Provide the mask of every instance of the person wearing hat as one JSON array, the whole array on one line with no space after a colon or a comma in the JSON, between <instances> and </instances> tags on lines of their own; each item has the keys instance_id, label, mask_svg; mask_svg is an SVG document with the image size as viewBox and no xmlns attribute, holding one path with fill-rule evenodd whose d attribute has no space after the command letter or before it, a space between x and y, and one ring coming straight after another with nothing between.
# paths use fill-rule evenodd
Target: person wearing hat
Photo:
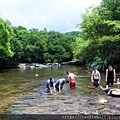
<instances>
[{"instance_id":1,"label":"person wearing hat","mask_svg":"<svg viewBox=\"0 0 120 120\"><path fill-rule=\"evenodd\" d=\"M120 97L120 89L114 88L103 88L101 85L100 88L109 95L117 97Z\"/></svg>"},{"instance_id":2,"label":"person wearing hat","mask_svg":"<svg viewBox=\"0 0 120 120\"><path fill-rule=\"evenodd\" d=\"M60 78L62 79L57 80L55 84L55 87L58 92L62 92L63 85L66 83L69 83L69 81L66 77L66 79L64 78Z\"/></svg>"},{"instance_id":3,"label":"person wearing hat","mask_svg":"<svg viewBox=\"0 0 120 120\"><path fill-rule=\"evenodd\" d=\"M98 88L97 87L99 86L100 80L101 79L100 72L96 69L98 68L94 67L92 72L91 79L92 84L93 82L94 87Z\"/></svg>"},{"instance_id":4,"label":"person wearing hat","mask_svg":"<svg viewBox=\"0 0 120 120\"><path fill-rule=\"evenodd\" d=\"M52 93L55 89L55 85L54 80L53 78L49 78L46 83L46 87L48 92Z\"/></svg>"}]
</instances>

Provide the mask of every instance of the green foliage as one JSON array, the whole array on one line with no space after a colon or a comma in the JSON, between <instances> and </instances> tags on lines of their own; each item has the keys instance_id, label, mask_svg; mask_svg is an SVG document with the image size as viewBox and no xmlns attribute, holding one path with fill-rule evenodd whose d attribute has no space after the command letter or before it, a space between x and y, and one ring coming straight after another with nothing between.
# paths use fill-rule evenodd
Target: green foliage
<instances>
[{"instance_id":1,"label":"green foliage","mask_svg":"<svg viewBox=\"0 0 120 120\"><path fill-rule=\"evenodd\" d=\"M107 59L109 58L107 58L104 60L100 59L102 58L96 57L95 57L91 65L91 67L92 67L96 66L98 69L103 71L107 68L108 64Z\"/></svg>"},{"instance_id":2,"label":"green foliage","mask_svg":"<svg viewBox=\"0 0 120 120\"><path fill-rule=\"evenodd\" d=\"M47 50L45 56L46 56L45 59L46 62L53 62L51 63L55 62L59 62L60 63L66 61L72 60L73 56L73 52L72 54L74 45L73 43L75 42L75 38L71 37L73 36L63 34L58 32L51 31L49 32L48 33L48 37L47 46Z\"/></svg>"},{"instance_id":3,"label":"green foliage","mask_svg":"<svg viewBox=\"0 0 120 120\"><path fill-rule=\"evenodd\" d=\"M120 0L102 0L101 6L101 10L102 16L106 18L108 20L120 20Z\"/></svg>"},{"instance_id":4,"label":"green foliage","mask_svg":"<svg viewBox=\"0 0 120 120\"><path fill-rule=\"evenodd\" d=\"M72 32L67 32L66 35L68 35L68 34L76 38L78 37L79 31L70 31Z\"/></svg>"},{"instance_id":5,"label":"green foliage","mask_svg":"<svg viewBox=\"0 0 120 120\"><path fill-rule=\"evenodd\" d=\"M12 39L13 35L14 35L10 25L11 25L9 21L8 20L4 21L4 20L0 18L0 59L2 59L2 57L10 56L14 55L13 54L11 50L10 41Z\"/></svg>"},{"instance_id":6,"label":"green foliage","mask_svg":"<svg viewBox=\"0 0 120 120\"><path fill-rule=\"evenodd\" d=\"M100 14L99 16L99 12L96 8L92 13L90 13L89 14L88 9L86 13L82 15L83 20L84 19L82 23L80 24L82 29L82 32L85 38L88 39L88 38L94 40L95 40L100 37L103 36L102 29L101 28L102 24L102 20ZM94 9L92 8L90 8L90 10L91 12L91 9Z\"/></svg>"},{"instance_id":7,"label":"green foliage","mask_svg":"<svg viewBox=\"0 0 120 120\"><path fill-rule=\"evenodd\" d=\"M53 63L54 62L58 62L60 63L64 61L65 62L72 60L73 58L82 62L89 66L96 66L101 70L103 71L110 62L115 68L119 68L120 66L120 62L119 64L120 58L119 56L120 52L120 0L102 0L101 5L96 7L90 7L86 11L86 13L82 15L82 19L83 19L82 23L79 25L80 29L80 32L76 31L69 32L65 33L56 32L54 31L50 31L48 32L46 28L43 30L39 30L35 28L28 30L25 27L21 26L15 27L11 27L11 23L10 22L6 20L0 19L0 60L1 64L0 67L2 66L18 64L20 62L36 62L40 63L49 62Z\"/></svg>"},{"instance_id":8,"label":"green foliage","mask_svg":"<svg viewBox=\"0 0 120 120\"><path fill-rule=\"evenodd\" d=\"M86 53L85 54L85 50L89 44L89 40L87 41L86 41L81 38L77 38L76 41L75 48L73 52L74 56L74 57L76 60L80 60L82 63L84 61L84 57Z\"/></svg>"},{"instance_id":9,"label":"green foliage","mask_svg":"<svg viewBox=\"0 0 120 120\"><path fill-rule=\"evenodd\" d=\"M82 15L83 21L80 25L81 31L77 39L76 40L76 45L74 49L74 58L81 61L81 60L85 62L88 66L97 66L99 70L105 71L104 70L110 62L111 65L112 63L115 68L119 68L120 66L119 62L120 60L119 56L120 52L120 19L119 12L120 14L120 9L119 4L120 6L120 1L118 0L102 0L102 1L101 5L95 8L89 7L91 8L87 9L86 13Z\"/></svg>"},{"instance_id":10,"label":"green foliage","mask_svg":"<svg viewBox=\"0 0 120 120\"><path fill-rule=\"evenodd\" d=\"M4 20L0 18L0 67L3 67L6 62L8 62L8 58L13 56L13 53L11 49L11 44L10 43L12 40L14 36L13 29L12 31L11 24L8 20ZM6 65L7 67L7 64Z\"/></svg>"},{"instance_id":11,"label":"green foliage","mask_svg":"<svg viewBox=\"0 0 120 120\"><path fill-rule=\"evenodd\" d=\"M21 62L24 63L24 62L28 63L32 63L38 62L36 63L53 62L51 63L56 62L62 63L60 62L72 60L73 56L73 50L74 46L75 38L69 34L65 34L53 31L49 31L48 33L47 29L41 30L39 32L39 30L35 28L28 30L24 27L20 26L16 27L12 27L6 30L4 26L9 24L3 22L3 28L1 26L1 35L2 35L0 43L1 47L0 46L1 51L0 51L2 56L1 59L2 67L7 66L7 67L11 66L16 65ZM12 32L15 35L13 36L12 37ZM3 49L4 51L4 52L2 51ZM13 57L8 57L11 56ZM5 30L3 30L4 28ZM11 31L11 35L10 33ZM3 32L4 31L6 32Z\"/></svg>"}]
</instances>

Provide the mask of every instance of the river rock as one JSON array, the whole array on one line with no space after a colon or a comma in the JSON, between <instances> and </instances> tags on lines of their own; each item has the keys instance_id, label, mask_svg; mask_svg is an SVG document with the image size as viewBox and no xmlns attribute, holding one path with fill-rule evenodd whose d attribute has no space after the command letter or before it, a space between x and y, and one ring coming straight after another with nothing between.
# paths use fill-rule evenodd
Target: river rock
<instances>
[{"instance_id":1,"label":"river rock","mask_svg":"<svg viewBox=\"0 0 120 120\"><path fill-rule=\"evenodd\" d=\"M95 101L88 101L87 104L92 105L97 105L99 103Z\"/></svg>"},{"instance_id":2,"label":"river rock","mask_svg":"<svg viewBox=\"0 0 120 120\"><path fill-rule=\"evenodd\" d=\"M99 114L111 114L112 112L111 111L107 109L102 109L104 110L99 111Z\"/></svg>"},{"instance_id":3,"label":"river rock","mask_svg":"<svg viewBox=\"0 0 120 120\"><path fill-rule=\"evenodd\" d=\"M120 107L116 107L114 108L120 111Z\"/></svg>"},{"instance_id":4,"label":"river rock","mask_svg":"<svg viewBox=\"0 0 120 120\"><path fill-rule=\"evenodd\" d=\"M62 102L65 104L75 104L72 102Z\"/></svg>"},{"instance_id":5,"label":"river rock","mask_svg":"<svg viewBox=\"0 0 120 120\"><path fill-rule=\"evenodd\" d=\"M67 114L104 114L115 114L120 113L120 104L119 99L113 98L109 96L103 95L99 95L96 93L88 94L82 94L84 95L79 94L79 92L75 93L78 89L69 92L68 94L64 92L63 94L61 93L60 95L58 92L51 94L49 94L45 93L45 89L44 87L39 89L39 88L34 90L34 91L27 94L21 95L12 106L14 113L17 109L19 114L22 113L33 114L58 114L62 113ZM102 98L108 100L106 104L100 104L99 101Z\"/></svg>"},{"instance_id":6,"label":"river rock","mask_svg":"<svg viewBox=\"0 0 120 120\"><path fill-rule=\"evenodd\" d=\"M12 107L16 108L20 108L31 107L29 105L25 104L21 104L17 105L11 105Z\"/></svg>"},{"instance_id":7,"label":"river rock","mask_svg":"<svg viewBox=\"0 0 120 120\"><path fill-rule=\"evenodd\" d=\"M48 110L53 111L57 111L58 109L58 107L52 107Z\"/></svg>"}]
</instances>

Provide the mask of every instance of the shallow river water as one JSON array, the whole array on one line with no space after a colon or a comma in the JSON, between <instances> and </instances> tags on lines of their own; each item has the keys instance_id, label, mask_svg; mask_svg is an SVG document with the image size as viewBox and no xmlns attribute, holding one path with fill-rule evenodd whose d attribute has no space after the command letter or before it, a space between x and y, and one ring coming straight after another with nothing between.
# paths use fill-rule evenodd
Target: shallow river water
<instances>
[{"instance_id":1,"label":"shallow river water","mask_svg":"<svg viewBox=\"0 0 120 120\"><path fill-rule=\"evenodd\" d=\"M91 72L83 67L77 66L70 66L64 65L66 66L57 66L45 68L22 69L18 69L0 70L0 113L19 114L120 114L120 98L116 98L109 96L106 95L100 88L94 89L91 82L90 81ZM69 71L74 73L78 76L77 83L77 88L73 89L70 89L68 84L63 85L64 91L61 93L55 92L57 93L50 94L46 93L45 90L45 83L48 78L53 76L55 80L55 81L60 78L65 78L67 77L66 70L70 70ZM105 86L105 81L104 74L102 74L101 84L104 88Z\"/></svg>"}]
</instances>

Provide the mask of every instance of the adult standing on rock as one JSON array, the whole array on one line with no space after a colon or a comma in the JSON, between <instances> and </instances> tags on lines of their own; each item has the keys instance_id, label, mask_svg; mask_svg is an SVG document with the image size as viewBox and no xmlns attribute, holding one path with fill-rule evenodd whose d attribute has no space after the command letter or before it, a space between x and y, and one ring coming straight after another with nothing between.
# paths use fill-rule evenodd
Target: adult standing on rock
<instances>
[{"instance_id":1,"label":"adult standing on rock","mask_svg":"<svg viewBox=\"0 0 120 120\"><path fill-rule=\"evenodd\" d=\"M107 70L106 71L106 87L107 89L110 83L113 87L113 85L115 80L116 80L116 76L115 69L112 68L112 65L109 65Z\"/></svg>"},{"instance_id":2,"label":"adult standing on rock","mask_svg":"<svg viewBox=\"0 0 120 120\"><path fill-rule=\"evenodd\" d=\"M98 68L94 67L93 70L91 77L91 81L96 88L99 86L100 80L101 79L100 72L96 69Z\"/></svg>"},{"instance_id":3,"label":"adult standing on rock","mask_svg":"<svg viewBox=\"0 0 120 120\"><path fill-rule=\"evenodd\" d=\"M77 81L77 76L74 74L68 71L65 72L68 74L68 78L70 81L70 88L72 88L76 87L76 82L77 84L76 79Z\"/></svg>"}]
</instances>

